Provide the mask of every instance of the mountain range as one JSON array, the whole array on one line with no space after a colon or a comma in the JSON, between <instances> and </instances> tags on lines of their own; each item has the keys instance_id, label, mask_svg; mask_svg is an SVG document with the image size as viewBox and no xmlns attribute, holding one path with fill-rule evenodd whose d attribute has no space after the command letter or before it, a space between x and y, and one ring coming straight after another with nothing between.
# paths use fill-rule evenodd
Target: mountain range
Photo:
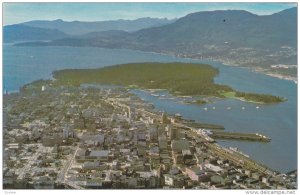
<instances>
[{"instance_id":1,"label":"mountain range","mask_svg":"<svg viewBox=\"0 0 300 195\"><path fill-rule=\"evenodd\" d=\"M7 42L21 41L38 40L52 40L67 37L82 35L96 32L109 31L120 31L133 32L145 28L155 27L172 23L177 20L175 19L169 20L165 18L164 19L156 18L149 18L141 18L134 20L119 20L103 21L91 22L71 21L73 22L64 21L60 19L51 21L43 20L36 20L13 25L9 25L4 27L4 41Z\"/></svg>"},{"instance_id":2,"label":"mountain range","mask_svg":"<svg viewBox=\"0 0 300 195\"><path fill-rule=\"evenodd\" d=\"M67 34L56 29L48 29L36 27L31 27L19 24L15 25L9 25L4 27L3 30L3 40L5 43L14 42L18 42L36 40L50 40L64 38L69 36Z\"/></svg>"},{"instance_id":3,"label":"mountain range","mask_svg":"<svg viewBox=\"0 0 300 195\"><path fill-rule=\"evenodd\" d=\"M21 24L27 26L43 28L52 29L56 29L70 35L80 35L89 33L94 32L106 31L115 30L120 30L129 32L133 32L145 28L155 27L165 25L176 21L176 19L169 20L165 18L161 19L160 18L156 18L144 17L146 18L141 18L134 20L127 20L119 19L121 20L99 21L93 22L71 21L73 22L64 21L60 19L51 21L43 20L38 20L26 22Z\"/></svg>"},{"instance_id":4,"label":"mountain range","mask_svg":"<svg viewBox=\"0 0 300 195\"><path fill-rule=\"evenodd\" d=\"M226 63L249 66L257 66L266 68L273 64L297 64L297 8L295 7L270 15L258 15L242 10L227 10L207 11L192 13L167 24L153 27L144 28L133 32L131 31L118 28L106 30L106 29L101 32L92 32L82 35L70 36L48 42L35 42L20 44L18 45L42 45L46 46L50 45L61 46L88 46L108 48L122 48L171 54L176 56L218 60ZM29 22L32 24L37 22Z\"/></svg>"},{"instance_id":5,"label":"mountain range","mask_svg":"<svg viewBox=\"0 0 300 195\"><path fill-rule=\"evenodd\" d=\"M119 45L121 47L127 47L141 49L145 49L153 47L159 49L165 49L170 46L187 45L194 45L198 44L205 45L224 45L224 43L228 44L233 47L273 48L273 47L288 46L297 47L297 11L295 7L272 15L260 16L244 11L239 10L219 11L212 11L193 13L179 19L175 22L164 26L148 28L131 33L119 33L117 40L115 35L111 36L115 38L111 42L107 42L108 37L104 36L105 40L98 37L92 37L86 36L81 38L89 42L98 42L99 46ZM57 40L53 43L58 43L65 40ZM74 42L79 41L78 37L74 38Z\"/></svg>"}]
</instances>

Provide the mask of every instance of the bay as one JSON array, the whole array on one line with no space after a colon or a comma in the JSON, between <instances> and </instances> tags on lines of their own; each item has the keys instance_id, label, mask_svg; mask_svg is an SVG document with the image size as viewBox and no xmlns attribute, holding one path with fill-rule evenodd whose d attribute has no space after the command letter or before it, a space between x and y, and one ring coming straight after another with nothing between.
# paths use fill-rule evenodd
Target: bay
<instances>
[{"instance_id":1,"label":"bay","mask_svg":"<svg viewBox=\"0 0 300 195\"><path fill-rule=\"evenodd\" d=\"M282 80L254 72L248 69L230 66L226 66L218 62L206 61L178 58L170 56L152 53L119 49L108 49L84 47L15 47L11 45L4 45L3 50L3 87L9 91L18 91L21 86L34 80L51 78L51 71L70 68L98 68L111 65L136 62L182 62L205 63L209 64L219 69L220 73L215 79L216 83L229 85L238 90L247 92L264 93L286 97L287 101L279 104L265 105L259 105L255 104L232 99L218 100L203 106L182 104L175 99L162 99L151 95L143 91L134 91L140 97L154 104L156 109L167 112L170 114L180 113L184 118L206 123L212 123L223 125L227 131L248 132L258 132L267 135L273 139L268 143L230 141L218 140L219 144L226 146L237 147L252 158L272 168L281 172L285 172L293 170L297 168L297 85L290 81ZM260 109L255 109L257 105Z\"/></svg>"}]
</instances>

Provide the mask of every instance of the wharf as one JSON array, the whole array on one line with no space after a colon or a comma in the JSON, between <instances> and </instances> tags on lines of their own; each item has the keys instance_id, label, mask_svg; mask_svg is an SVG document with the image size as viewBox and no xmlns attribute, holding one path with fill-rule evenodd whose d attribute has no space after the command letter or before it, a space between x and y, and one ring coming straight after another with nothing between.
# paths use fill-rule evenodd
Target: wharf
<instances>
[{"instance_id":1,"label":"wharf","mask_svg":"<svg viewBox=\"0 0 300 195\"><path fill-rule=\"evenodd\" d=\"M271 140L272 139L268 137L257 133L246 133L232 132L216 131L212 131L212 134L209 136L215 139L233 139L244 140L255 141L266 142L270 142Z\"/></svg>"},{"instance_id":2,"label":"wharf","mask_svg":"<svg viewBox=\"0 0 300 195\"><path fill-rule=\"evenodd\" d=\"M265 174L274 175L275 171L253 160L237 152L226 150L218 145L216 144L208 143L208 142L204 144L208 147L208 148L214 152L219 156L229 160L238 165L242 166L246 169L253 170L251 171L256 171L260 173Z\"/></svg>"}]
</instances>

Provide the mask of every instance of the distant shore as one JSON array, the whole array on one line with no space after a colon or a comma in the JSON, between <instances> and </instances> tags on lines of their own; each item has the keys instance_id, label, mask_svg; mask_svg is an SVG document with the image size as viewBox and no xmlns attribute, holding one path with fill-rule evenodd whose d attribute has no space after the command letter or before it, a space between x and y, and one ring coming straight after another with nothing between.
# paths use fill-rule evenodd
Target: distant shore
<instances>
[{"instance_id":1,"label":"distant shore","mask_svg":"<svg viewBox=\"0 0 300 195\"><path fill-rule=\"evenodd\" d=\"M168 53L159 52L141 51L143 52L157 54L164 55L168 55L181 58L194 60L198 60L209 61L222 63L223 65L228 66L244 68L248 68L252 71L266 75L276 78L284 80L293 81L296 85L299 78L291 76L287 75L280 74L278 73L274 73L268 72L268 70L258 67L251 67L243 66L235 64L226 63L221 61L205 59L194 58L181 56L178 56L174 54ZM140 51L142 50L137 50Z\"/></svg>"},{"instance_id":2,"label":"distant shore","mask_svg":"<svg viewBox=\"0 0 300 195\"><path fill-rule=\"evenodd\" d=\"M279 78L279 79L293 81L297 84L298 79L296 78L298 77L295 77L284 75L272 73L266 73L262 72L262 73L272 77Z\"/></svg>"}]
</instances>

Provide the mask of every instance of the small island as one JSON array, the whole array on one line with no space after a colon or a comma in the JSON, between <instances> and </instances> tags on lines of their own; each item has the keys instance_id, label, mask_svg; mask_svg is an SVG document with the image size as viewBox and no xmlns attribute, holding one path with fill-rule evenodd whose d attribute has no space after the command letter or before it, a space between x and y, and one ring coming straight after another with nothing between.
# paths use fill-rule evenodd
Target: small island
<instances>
[{"instance_id":1,"label":"small island","mask_svg":"<svg viewBox=\"0 0 300 195\"><path fill-rule=\"evenodd\" d=\"M226 85L215 84L213 78L219 73L218 69L206 64L180 63L150 63L135 63L118 65L95 69L69 69L56 71L52 74L55 79L55 84L60 85L69 85L78 86L82 84L110 84L129 87L135 86L133 87L144 89L165 89L174 95L189 96L200 95L224 98L236 98L247 101L258 103L276 103L284 101L284 98L265 94L246 93L237 91ZM199 103L205 103L199 100Z\"/></svg>"}]
</instances>

